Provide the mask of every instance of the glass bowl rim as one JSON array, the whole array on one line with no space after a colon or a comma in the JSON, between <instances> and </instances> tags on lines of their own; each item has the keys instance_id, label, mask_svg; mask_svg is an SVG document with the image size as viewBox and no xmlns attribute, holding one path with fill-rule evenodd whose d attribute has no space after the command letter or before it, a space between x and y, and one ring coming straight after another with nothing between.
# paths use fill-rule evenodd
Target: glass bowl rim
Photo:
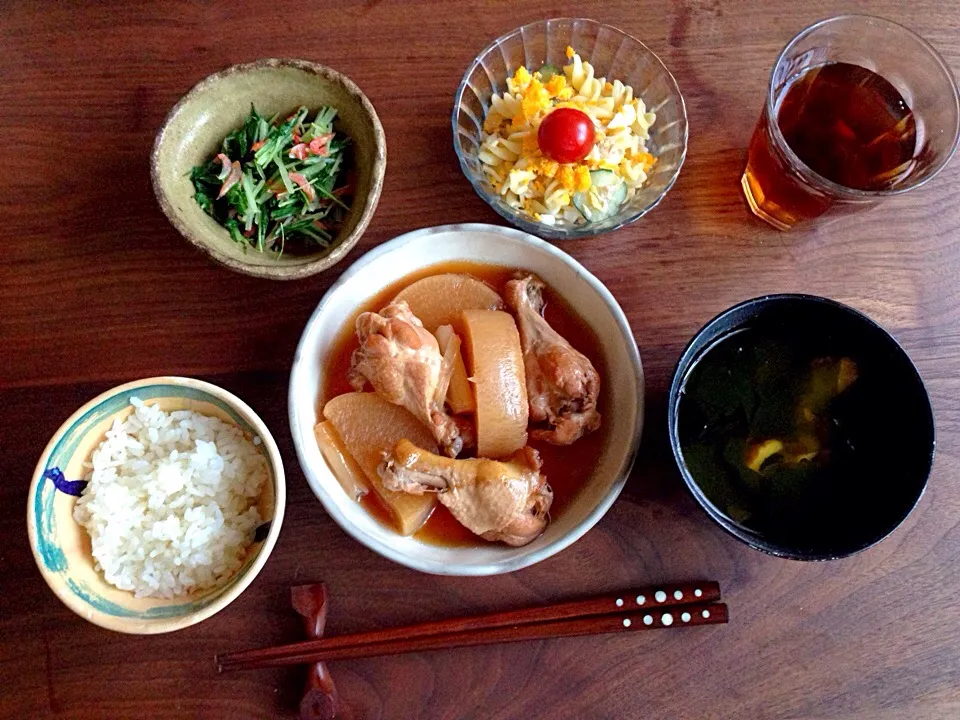
<instances>
[{"instance_id":1,"label":"glass bowl rim","mask_svg":"<svg viewBox=\"0 0 960 720\"><path fill-rule=\"evenodd\" d=\"M596 236L617 230L635 222L657 206L672 188L678 178L688 152L689 132L689 121L684 97L674 76L657 54L638 38L615 27L590 18L557 17L534 21L518 27L496 38L479 52L467 68L455 93L451 117L454 150L462 171L477 194L500 215L511 223L532 234L551 239L571 239ZM679 158L671 176L658 196L641 208L617 218L615 223L600 229L592 228L590 224L560 228L543 224L527 218L505 204L481 182L474 178L465 158L467 151L463 148L459 133L458 115L469 80L476 69L482 65L482 60L497 47L518 35L522 36L524 32L545 27L551 23L582 23L600 30L606 29L635 44L652 60L660 75L665 75L679 102L679 118L682 122L682 146Z\"/></svg>"}]
</instances>

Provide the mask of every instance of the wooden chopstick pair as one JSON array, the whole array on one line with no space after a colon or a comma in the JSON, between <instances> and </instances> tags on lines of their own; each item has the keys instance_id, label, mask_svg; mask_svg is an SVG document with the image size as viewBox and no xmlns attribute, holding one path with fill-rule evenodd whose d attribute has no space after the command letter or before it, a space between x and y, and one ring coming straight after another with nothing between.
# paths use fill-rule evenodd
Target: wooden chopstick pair
<instances>
[{"instance_id":1,"label":"wooden chopstick pair","mask_svg":"<svg viewBox=\"0 0 960 720\"><path fill-rule=\"evenodd\" d=\"M718 582L666 585L537 607L489 613L319 639L273 647L259 648L218 655L216 659L219 672L320 662L458 647L557 637L566 637L663 628L727 623L728 614L726 605L718 602L721 596Z\"/></svg>"}]
</instances>

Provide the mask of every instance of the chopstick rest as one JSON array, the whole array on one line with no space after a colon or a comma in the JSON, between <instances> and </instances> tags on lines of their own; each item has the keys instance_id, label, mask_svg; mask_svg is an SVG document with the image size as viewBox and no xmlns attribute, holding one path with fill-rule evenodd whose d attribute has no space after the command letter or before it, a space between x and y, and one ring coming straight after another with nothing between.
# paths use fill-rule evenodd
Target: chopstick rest
<instances>
[{"instance_id":1,"label":"chopstick rest","mask_svg":"<svg viewBox=\"0 0 960 720\"><path fill-rule=\"evenodd\" d=\"M324 661L319 661L310 666L303 695L300 704L300 720L333 720L337 715L339 708L338 694L331 675ZM327 615L328 607L326 586L322 583L295 586L291 588L291 602L294 609L303 619L303 623L306 634L310 639L319 639L323 637Z\"/></svg>"}]
</instances>

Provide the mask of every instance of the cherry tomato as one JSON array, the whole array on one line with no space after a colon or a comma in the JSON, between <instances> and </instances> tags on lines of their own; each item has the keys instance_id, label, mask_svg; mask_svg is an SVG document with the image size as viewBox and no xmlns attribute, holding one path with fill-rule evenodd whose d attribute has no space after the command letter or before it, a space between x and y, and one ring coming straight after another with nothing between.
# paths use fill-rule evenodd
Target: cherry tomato
<instances>
[{"instance_id":1,"label":"cherry tomato","mask_svg":"<svg viewBox=\"0 0 960 720\"><path fill-rule=\"evenodd\" d=\"M581 111L573 108L560 108L551 112L542 120L538 132L538 143L542 152L553 160L562 163L572 163L581 161L590 151L594 144L595 135L592 121L588 115Z\"/></svg>"}]
</instances>

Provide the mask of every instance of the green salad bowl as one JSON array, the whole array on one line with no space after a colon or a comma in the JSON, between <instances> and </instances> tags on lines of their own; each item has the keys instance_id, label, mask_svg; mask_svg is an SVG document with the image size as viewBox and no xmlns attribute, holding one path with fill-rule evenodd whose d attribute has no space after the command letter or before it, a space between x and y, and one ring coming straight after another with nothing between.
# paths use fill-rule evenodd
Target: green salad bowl
<instances>
[{"instance_id":1,"label":"green salad bowl","mask_svg":"<svg viewBox=\"0 0 960 720\"><path fill-rule=\"evenodd\" d=\"M339 262L356 243L369 224L379 200L386 166L386 144L383 129L371 102L349 78L325 66L303 60L265 59L233 66L201 80L172 108L156 138L151 158L151 174L154 191L164 213L181 235L216 261L238 272L270 279L298 279L321 272ZM242 126L253 105L262 116L286 115L305 105L312 113L327 104L337 110L336 129L350 136L352 167L356 175L356 190L347 219L329 247L310 254L263 252L234 242L226 229L202 210L195 200L190 174L192 167L205 163L218 153L223 137Z\"/></svg>"}]
</instances>

